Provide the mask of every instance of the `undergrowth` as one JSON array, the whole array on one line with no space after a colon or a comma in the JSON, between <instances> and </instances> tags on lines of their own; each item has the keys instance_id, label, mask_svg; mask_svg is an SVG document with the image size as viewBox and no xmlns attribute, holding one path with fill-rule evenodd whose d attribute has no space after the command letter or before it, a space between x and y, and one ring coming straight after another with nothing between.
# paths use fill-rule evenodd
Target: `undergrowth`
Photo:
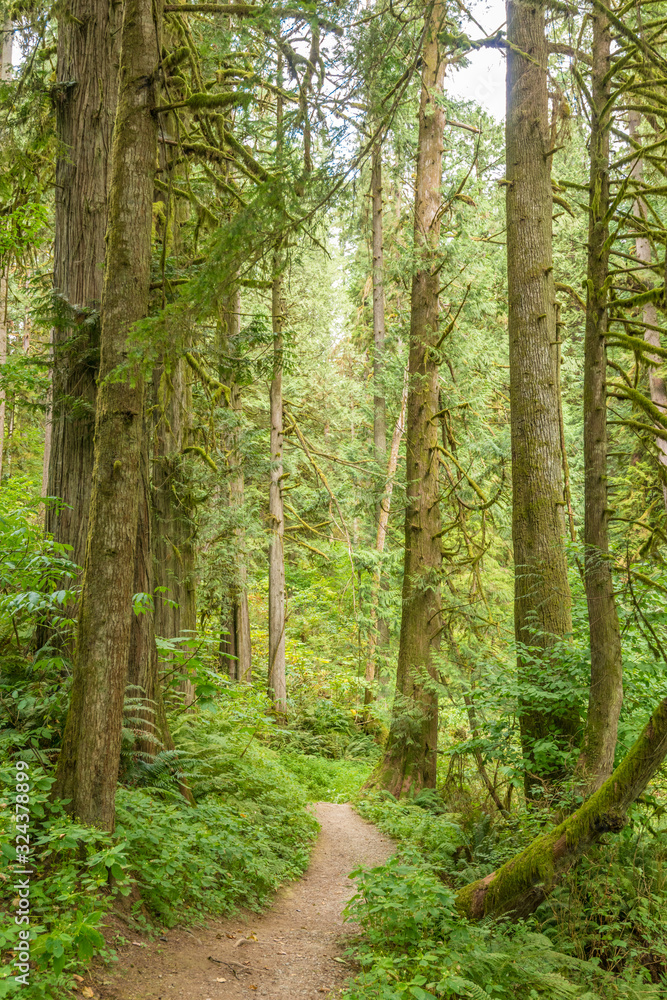
<instances>
[{"instance_id":1,"label":"undergrowth","mask_svg":"<svg viewBox=\"0 0 667 1000\"><path fill-rule=\"evenodd\" d=\"M350 951L361 970L347 992L347 1000L446 1000L450 998L543 1000L665 997L664 989L650 981L656 977L647 956L651 929L658 931L660 905L667 903L661 866L662 839L644 842L644 850L637 850L637 829L591 857L529 921L510 919L472 923L460 917L455 908L456 888L493 869L517 851L531 834L525 824L494 826L485 814L468 817L448 813L436 793L428 792L411 802L398 802L386 793L363 799L358 806L360 813L398 841L398 854L385 865L358 873L358 892L347 908L347 916L360 924L363 932ZM660 927L651 959L666 954L664 931ZM600 943L613 944L618 961L613 961Z\"/></svg>"}]
</instances>

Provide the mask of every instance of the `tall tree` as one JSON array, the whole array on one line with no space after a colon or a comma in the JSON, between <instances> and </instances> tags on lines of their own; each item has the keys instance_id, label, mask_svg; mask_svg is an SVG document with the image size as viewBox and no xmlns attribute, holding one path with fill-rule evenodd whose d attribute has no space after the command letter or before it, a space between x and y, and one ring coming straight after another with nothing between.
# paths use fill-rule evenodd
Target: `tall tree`
<instances>
[{"instance_id":1,"label":"tall tree","mask_svg":"<svg viewBox=\"0 0 667 1000\"><path fill-rule=\"evenodd\" d=\"M526 794L533 795L536 786L534 745L540 741L571 739L578 729L578 712L536 700L535 693L558 670L553 647L571 632L571 603L564 543L564 498L559 421L557 326L552 251L551 137L548 118L547 64L548 56L544 2L507 1L507 43L506 193L514 558L515 570L515 628L519 681L528 693L521 698L520 719L524 756L531 764L526 773ZM534 650L526 656L521 653L526 646Z\"/></svg>"},{"instance_id":2,"label":"tall tree","mask_svg":"<svg viewBox=\"0 0 667 1000\"><path fill-rule=\"evenodd\" d=\"M285 305L283 283L284 255L278 246L273 256L272 297L273 367L269 393L270 403L270 487L269 498L270 540L269 550L268 663L268 692L275 709L281 714L286 708L285 628L286 622L284 544L285 523L282 486L283 472L283 400L282 396L283 336L285 317ZM280 167L284 150L283 98L278 88L276 102L276 159ZM281 49L277 61L277 88L282 86L283 54Z\"/></svg>"},{"instance_id":3,"label":"tall tree","mask_svg":"<svg viewBox=\"0 0 667 1000\"><path fill-rule=\"evenodd\" d=\"M578 764L584 785L589 791L598 788L613 770L618 723L623 698L622 655L620 632L609 553L609 511L607 481L607 406L606 379L607 359L609 244L611 89L611 32L608 18L601 8L594 6L592 14L593 32L592 52L589 225L584 387L585 539L585 584L589 618L591 674L587 720L583 745Z\"/></svg>"},{"instance_id":4,"label":"tall tree","mask_svg":"<svg viewBox=\"0 0 667 1000\"><path fill-rule=\"evenodd\" d=\"M147 0L126 0L123 12L119 92L113 139L107 251L101 315L101 361L95 432L95 459L72 695L53 792L56 798L70 800L67 808L82 821L113 831L121 736L123 704L131 637L134 561L140 493L144 414L144 380L139 370L121 370L128 362L128 339L133 323L146 315L149 294L153 189L157 155L156 74L159 66L161 6Z\"/></svg>"},{"instance_id":5,"label":"tall tree","mask_svg":"<svg viewBox=\"0 0 667 1000\"><path fill-rule=\"evenodd\" d=\"M55 188L54 285L56 308L52 349L53 380L49 434L50 438L47 493L64 501L61 505L47 508L45 527L55 540L72 546L71 558L79 567L84 564L94 455L95 412L100 344L99 312L103 285L111 149L118 85L121 5L104 0L72 0L58 10L57 82L54 88L58 143Z\"/></svg>"},{"instance_id":6,"label":"tall tree","mask_svg":"<svg viewBox=\"0 0 667 1000\"><path fill-rule=\"evenodd\" d=\"M390 732L384 757L376 780L396 796L425 787L435 787L438 714L434 653L439 646L441 548L440 535L438 431L436 418L439 397L437 351L439 339L439 271L437 264L442 204L441 185L445 113L441 101L446 65L437 39L445 24L445 4L439 0L427 12L422 58L422 83L420 100L414 218L415 271L412 277L406 441L406 470L407 492L402 610L396 689Z\"/></svg>"},{"instance_id":7,"label":"tall tree","mask_svg":"<svg viewBox=\"0 0 667 1000\"><path fill-rule=\"evenodd\" d=\"M235 349L240 334L241 294L238 288L225 298L221 308L220 353L219 375L221 381L229 387L229 405L231 424L226 443L226 450L229 456L229 498L230 506L237 521L234 528L235 550L235 571L233 583L227 596L226 611L226 635L221 643L221 659L232 679L249 683L252 677L252 662L247 580L246 545L245 529L239 520L244 502L244 471L240 448L242 431L240 387L236 373L227 360Z\"/></svg>"},{"instance_id":8,"label":"tall tree","mask_svg":"<svg viewBox=\"0 0 667 1000\"><path fill-rule=\"evenodd\" d=\"M280 254L276 253L274 257L274 273L272 289L273 369L270 391L270 454L271 458L269 508L271 539L269 549L269 642L268 693L277 712L284 712L286 705L285 638L285 590L284 535L285 526L282 488L283 468L283 408L282 391L283 335L285 308Z\"/></svg>"},{"instance_id":9,"label":"tall tree","mask_svg":"<svg viewBox=\"0 0 667 1000\"><path fill-rule=\"evenodd\" d=\"M382 157L382 145L379 141L374 144L372 153L371 192L372 209L372 263L374 351L373 358L374 398L374 415L373 424L375 459L379 468L384 469L386 462L386 404L384 391L382 386L385 344L384 264L383 243ZM378 506L377 520L379 524L380 511Z\"/></svg>"}]
</instances>

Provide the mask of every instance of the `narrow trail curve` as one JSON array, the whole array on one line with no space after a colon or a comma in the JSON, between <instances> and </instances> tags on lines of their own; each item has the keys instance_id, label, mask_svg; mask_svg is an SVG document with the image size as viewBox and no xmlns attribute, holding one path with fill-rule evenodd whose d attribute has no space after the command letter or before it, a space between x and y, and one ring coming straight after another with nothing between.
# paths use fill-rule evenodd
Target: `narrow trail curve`
<instances>
[{"instance_id":1,"label":"narrow trail curve","mask_svg":"<svg viewBox=\"0 0 667 1000\"><path fill-rule=\"evenodd\" d=\"M393 854L393 842L356 814L349 804L324 803L315 803L313 810L322 828L307 871L301 880L280 889L270 911L211 924L206 930L167 932L167 943L151 942L145 947L128 946L119 952L121 970L101 985L95 984L95 993L105 1000L236 1000L260 997L277 1000L322 1000L326 994L336 995L352 970L335 960L342 952L341 938L346 934L341 912L355 889L347 875L359 865L371 866L383 863ZM239 945L241 938L257 938Z\"/></svg>"}]
</instances>

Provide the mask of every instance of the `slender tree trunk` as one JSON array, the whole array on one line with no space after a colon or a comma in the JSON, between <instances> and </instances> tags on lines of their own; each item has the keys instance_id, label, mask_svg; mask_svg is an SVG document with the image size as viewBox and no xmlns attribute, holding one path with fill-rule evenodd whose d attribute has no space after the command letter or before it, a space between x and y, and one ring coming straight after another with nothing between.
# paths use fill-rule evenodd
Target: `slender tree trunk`
<instances>
[{"instance_id":1,"label":"slender tree trunk","mask_svg":"<svg viewBox=\"0 0 667 1000\"><path fill-rule=\"evenodd\" d=\"M195 599L195 568L193 503L183 450L188 444L191 405L186 363L182 357L169 364L165 360L153 373L154 397L152 503L152 545L156 592L155 597L155 634L165 639L173 639L196 629ZM194 687L187 676L181 680L181 689L187 706L194 701Z\"/></svg>"},{"instance_id":2,"label":"slender tree trunk","mask_svg":"<svg viewBox=\"0 0 667 1000\"><path fill-rule=\"evenodd\" d=\"M591 656L591 678L586 729L578 767L585 788L590 792L600 787L613 770L618 723L623 697L622 650L609 551L607 476L606 358L607 310L607 282L609 266L609 146L611 119L609 103L611 94L610 65L611 34L607 16L595 6L593 10L591 167L589 213L588 278L585 347L584 400L585 529L585 584L588 608Z\"/></svg>"},{"instance_id":3,"label":"slender tree trunk","mask_svg":"<svg viewBox=\"0 0 667 1000\"><path fill-rule=\"evenodd\" d=\"M578 729L577 711L535 704L533 691L558 669L550 649L571 632L571 602L564 545L564 498L558 413L557 336L552 251L552 206L550 132L548 124L547 55L544 3L508 0L507 103L506 144L507 168L507 228L514 554L515 570L515 627L519 680L532 691L519 705L524 756L534 764L533 746L542 739L571 740ZM532 797L536 780L527 772L525 794ZM521 645L534 648L530 657L521 656Z\"/></svg>"},{"instance_id":4,"label":"slender tree trunk","mask_svg":"<svg viewBox=\"0 0 667 1000\"><path fill-rule=\"evenodd\" d=\"M640 223L635 241L636 260L647 265L647 270L643 276L649 288L654 284L654 276L649 269L652 259L652 253L650 239L642 233L642 222L647 223L647 207L643 198L637 197L632 210L636 220ZM649 385L651 401L663 414L667 415L667 386L661 370L664 363L658 356L648 355L646 360L650 363L649 372ZM655 303L646 303L643 309L644 341L652 346L661 347L657 308ZM667 510L667 440L663 437L656 437L658 460L663 472L663 499ZM632 137L641 142L639 131L642 115L636 111L629 111L629 132ZM643 183L644 171L643 156L639 155L632 169L632 178Z\"/></svg>"},{"instance_id":5,"label":"slender tree trunk","mask_svg":"<svg viewBox=\"0 0 667 1000\"><path fill-rule=\"evenodd\" d=\"M6 261L0 271L0 370L6 363L7 359L8 337L7 306L8 298L8 277L9 267ZM6 394L4 389L0 389L0 485L2 481L4 456L4 449L6 414Z\"/></svg>"},{"instance_id":6,"label":"slender tree trunk","mask_svg":"<svg viewBox=\"0 0 667 1000\"><path fill-rule=\"evenodd\" d=\"M377 527L376 542L376 551L381 559L385 544L394 482L398 461L401 440L404 433L408 391L408 373L406 373L400 411L393 434L386 472L386 487L380 506L380 515ZM380 562L373 575L370 604L370 631L365 674L366 685L364 695L364 705L370 704L373 699L372 685L375 679L375 659L379 636L378 608L381 582Z\"/></svg>"},{"instance_id":7,"label":"slender tree trunk","mask_svg":"<svg viewBox=\"0 0 667 1000\"><path fill-rule=\"evenodd\" d=\"M373 148L372 156L371 194L372 198L373 314L374 349L373 361L374 393L374 441L375 459L379 468L384 469L386 462L386 407L385 396L382 384L385 346L385 330L383 240L382 171L382 146L378 141ZM378 505L377 522L380 518L380 505Z\"/></svg>"},{"instance_id":8,"label":"slender tree trunk","mask_svg":"<svg viewBox=\"0 0 667 1000\"><path fill-rule=\"evenodd\" d=\"M7 309L9 265L9 254L0 262L0 369L6 364L7 354ZM3 32L0 50L0 81L6 81L11 79L12 69L12 23L9 19L3 23ZM2 481L4 452L5 423L6 417L6 394L4 389L0 389L0 485Z\"/></svg>"},{"instance_id":9,"label":"slender tree trunk","mask_svg":"<svg viewBox=\"0 0 667 1000\"><path fill-rule=\"evenodd\" d=\"M128 661L127 688L130 697L144 702L144 709L137 709L135 715L142 719L138 743L140 751L147 757L154 757L161 749L174 749L174 744L169 730L163 698L155 636L155 613L150 600L144 613L133 615L131 623L130 651ZM155 584L152 538L152 518L150 484L150 440L149 417L144 417L141 447L139 496L136 543L134 554L134 593L146 594L154 600Z\"/></svg>"},{"instance_id":10,"label":"slender tree trunk","mask_svg":"<svg viewBox=\"0 0 667 1000\"><path fill-rule=\"evenodd\" d=\"M146 315L149 294L153 184L157 158L156 73L159 62L160 6L146 0L126 0L123 14L122 51L118 105L113 139L106 268L102 300L100 384L97 402L93 480L72 695L53 792L56 798L70 800L66 808L81 821L113 831L124 696L131 637L135 547L137 535L144 411L144 381L138 370L116 381L108 378L127 358L127 341L134 322Z\"/></svg>"},{"instance_id":11,"label":"slender tree trunk","mask_svg":"<svg viewBox=\"0 0 667 1000\"><path fill-rule=\"evenodd\" d=\"M271 538L269 549L269 642L268 693L277 712L284 713L286 704L285 643L285 578L284 555L284 514L282 490L283 462L282 364L283 356L283 331L285 310L279 254L274 257L274 273L272 293L272 317L274 341L273 375L270 387L270 448L271 458L269 511Z\"/></svg>"},{"instance_id":12,"label":"slender tree trunk","mask_svg":"<svg viewBox=\"0 0 667 1000\"><path fill-rule=\"evenodd\" d=\"M373 780L397 796L435 785L438 717L438 704L434 686L436 671L433 654L439 646L441 553L437 439L438 371L435 348L439 340L439 275L435 264L440 232L442 161L445 114L440 102L446 67L439 50L438 35L444 23L444 3L436 2L429 12L424 45L419 122L414 224L414 242L418 263L412 280L406 451L407 495L402 613L396 689L391 726L385 756Z\"/></svg>"},{"instance_id":13,"label":"slender tree trunk","mask_svg":"<svg viewBox=\"0 0 667 1000\"><path fill-rule=\"evenodd\" d=\"M372 256L374 356L373 360L374 402L374 455L378 471L385 469L387 460L386 455L387 446L386 435L386 400L383 382L385 357L385 305L384 282L383 229L382 145L379 140L373 147L372 156L371 187L372 213ZM387 646L389 639L389 629L386 620L380 616L372 627L377 630L376 645ZM378 529L382 515L382 500L376 507L376 529ZM366 697L371 689L366 688Z\"/></svg>"},{"instance_id":14,"label":"slender tree trunk","mask_svg":"<svg viewBox=\"0 0 667 1000\"><path fill-rule=\"evenodd\" d=\"M57 319L53 330L51 423L47 494L62 499L62 506L47 508L45 526L55 540L72 546L71 558L79 567L84 565L93 467L95 414L100 343L98 314L102 292L112 136L118 88L118 64L122 5L105 0L70 0L58 10L57 82L54 90L58 143L55 189L54 286Z\"/></svg>"},{"instance_id":15,"label":"slender tree trunk","mask_svg":"<svg viewBox=\"0 0 667 1000\"><path fill-rule=\"evenodd\" d=\"M222 666L227 669L230 678L249 684L252 678L252 662L247 583L247 571L245 529L240 522L234 528L236 578L228 596L227 637L224 643ZM229 453L230 491L230 506L239 520L244 503L244 473L240 448L241 440L241 408L240 389L233 369L225 366L223 356L236 350L240 329L240 313L241 305L240 290L236 290L223 304L222 315L220 379L230 387L230 404L234 422L228 437L227 448Z\"/></svg>"},{"instance_id":16,"label":"slender tree trunk","mask_svg":"<svg viewBox=\"0 0 667 1000\"><path fill-rule=\"evenodd\" d=\"M495 872L465 887L457 895L458 910L470 919L479 919L484 916L511 913L516 917L527 916L548 896L560 878L585 851L605 833L619 831L625 825L628 807L641 795L667 755L667 698L658 705L648 723L628 754L602 786L574 813L552 831L537 838L522 852Z\"/></svg>"}]
</instances>

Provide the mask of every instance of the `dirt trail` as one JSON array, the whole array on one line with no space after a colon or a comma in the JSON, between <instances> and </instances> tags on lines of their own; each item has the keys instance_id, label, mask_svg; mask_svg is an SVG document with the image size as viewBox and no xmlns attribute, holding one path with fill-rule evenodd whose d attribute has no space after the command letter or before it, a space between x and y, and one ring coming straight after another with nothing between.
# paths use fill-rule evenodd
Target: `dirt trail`
<instances>
[{"instance_id":1,"label":"dirt trail","mask_svg":"<svg viewBox=\"0 0 667 1000\"><path fill-rule=\"evenodd\" d=\"M250 915L210 925L206 930L167 932L167 942L150 942L144 947L128 946L119 950L120 971L94 983L95 994L106 1000L234 1000L260 996L273 1000L321 1000L328 992L336 994L352 970L335 960L342 952L341 938L346 931L341 912L355 889L347 875L357 866L382 864L393 852L392 841L358 816L348 804L317 803L313 809L322 827L308 870L299 882L288 885L278 893L271 909L262 915ZM240 944L243 938L257 938Z\"/></svg>"}]
</instances>

